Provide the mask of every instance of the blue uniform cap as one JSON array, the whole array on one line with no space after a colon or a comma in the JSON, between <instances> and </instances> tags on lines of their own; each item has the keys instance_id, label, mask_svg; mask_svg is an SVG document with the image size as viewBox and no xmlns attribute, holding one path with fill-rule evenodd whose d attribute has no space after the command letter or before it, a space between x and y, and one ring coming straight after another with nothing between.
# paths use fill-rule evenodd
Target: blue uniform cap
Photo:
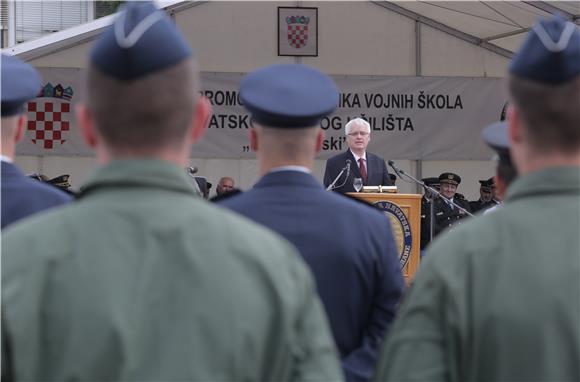
<instances>
[{"instance_id":1,"label":"blue uniform cap","mask_svg":"<svg viewBox=\"0 0 580 382\"><path fill-rule=\"evenodd\" d=\"M294 128L312 127L318 125L322 118L332 113L337 108L339 99L339 91L333 80L328 76L308 66L297 64L276 64L255 71L247 75L242 81L240 89L240 96L245 106L250 112L254 120L263 125L276 128Z\"/></svg>"},{"instance_id":2,"label":"blue uniform cap","mask_svg":"<svg viewBox=\"0 0 580 382\"><path fill-rule=\"evenodd\" d=\"M192 55L191 49L174 24L164 12L159 10L152 2L129 2L119 13L113 24L106 29L93 45L90 55L90 61L102 71L120 80L133 80L138 78L174 65Z\"/></svg>"},{"instance_id":3,"label":"blue uniform cap","mask_svg":"<svg viewBox=\"0 0 580 382\"><path fill-rule=\"evenodd\" d=\"M512 60L509 69L510 73L522 78L542 83L556 85L569 80L580 74L580 32L578 26L558 16L547 20L541 20L535 24L522 45Z\"/></svg>"},{"instance_id":4,"label":"blue uniform cap","mask_svg":"<svg viewBox=\"0 0 580 382\"><path fill-rule=\"evenodd\" d=\"M1 117L7 117L22 113L24 111L23 107L26 102L37 97L41 88L41 78L38 72L30 65L15 57L2 54L1 57Z\"/></svg>"}]
</instances>

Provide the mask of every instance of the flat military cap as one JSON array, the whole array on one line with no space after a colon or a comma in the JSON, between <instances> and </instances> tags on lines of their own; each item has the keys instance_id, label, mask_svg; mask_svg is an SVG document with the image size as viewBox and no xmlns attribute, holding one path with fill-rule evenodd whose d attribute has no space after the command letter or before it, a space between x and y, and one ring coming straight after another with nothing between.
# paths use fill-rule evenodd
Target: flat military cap
<instances>
[{"instance_id":1,"label":"flat military cap","mask_svg":"<svg viewBox=\"0 0 580 382\"><path fill-rule=\"evenodd\" d=\"M510 152L510 144L507 132L507 122L497 122L487 126L482 133L482 137L486 144L494 150L495 150L499 158L499 162L505 164L510 165L512 164Z\"/></svg>"},{"instance_id":2,"label":"flat military cap","mask_svg":"<svg viewBox=\"0 0 580 382\"><path fill-rule=\"evenodd\" d=\"M72 185L69 182L70 175L66 174L65 175L61 175L46 181L48 183L60 188L68 188Z\"/></svg>"},{"instance_id":3,"label":"flat military cap","mask_svg":"<svg viewBox=\"0 0 580 382\"><path fill-rule=\"evenodd\" d=\"M265 126L277 128L294 128L312 127L318 125L322 118L332 113L338 107L339 93L337 86L331 78L315 69L301 64L276 64L255 71L247 75L242 81L240 88L241 99L255 121Z\"/></svg>"},{"instance_id":4,"label":"flat military cap","mask_svg":"<svg viewBox=\"0 0 580 382\"><path fill-rule=\"evenodd\" d=\"M30 65L15 57L2 54L1 59L1 116L6 117L22 113L24 104L38 95L41 88L41 78L37 71Z\"/></svg>"},{"instance_id":5,"label":"flat military cap","mask_svg":"<svg viewBox=\"0 0 580 382\"><path fill-rule=\"evenodd\" d=\"M519 77L537 82L556 85L567 81L580 74L580 32L578 26L558 16L538 21L532 28L522 45L512 60L509 69L510 73Z\"/></svg>"},{"instance_id":6,"label":"flat military cap","mask_svg":"<svg viewBox=\"0 0 580 382\"><path fill-rule=\"evenodd\" d=\"M491 191L494 186L494 179L493 177L485 180L479 180L481 190L489 192L491 192Z\"/></svg>"},{"instance_id":7,"label":"flat military cap","mask_svg":"<svg viewBox=\"0 0 580 382\"><path fill-rule=\"evenodd\" d=\"M90 55L90 61L103 72L119 80L133 80L172 66L193 55L191 49L174 24L163 11L159 10L152 2L128 2L126 6L122 8L112 25L107 28L97 40L93 46Z\"/></svg>"},{"instance_id":8,"label":"flat military cap","mask_svg":"<svg viewBox=\"0 0 580 382\"><path fill-rule=\"evenodd\" d=\"M435 177L429 177L427 178L423 178L422 180L424 184L430 187L439 187L440 185L439 178Z\"/></svg>"},{"instance_id":9,"label":"flat military cap","mask_svg":"<svg viewBox=\"0 0 580 382\"><path fill-rule=\"evenodd\" d=\"M458 186L461 182L461 178L459 175L449 172L444 172L446 173L442 173L439 177L439 181L441 184L445 183L452 184Z\"/></svg>"}]
</instances>

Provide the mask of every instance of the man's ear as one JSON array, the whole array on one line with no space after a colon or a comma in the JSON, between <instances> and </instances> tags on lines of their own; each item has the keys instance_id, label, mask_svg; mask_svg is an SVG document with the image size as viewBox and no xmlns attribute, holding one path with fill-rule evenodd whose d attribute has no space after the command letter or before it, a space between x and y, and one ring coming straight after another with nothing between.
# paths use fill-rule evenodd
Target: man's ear
<instances>
[{"instance_id":1,"label":"man's ear","mask_svg":"<svg viewBox=\"0 0 580 382\"><path fill-rule=\"evenodd\" d=\"M318 153L321 151L324 140L325 134L323 130L319 128L316 136L316 141L315 152Z\"/></svg>"},{"instance_id":2,"label":"man's ear","mask_svg":"<svg viewBox=\"0 0 580 382\"><path fill-rule=\"evenodd\" d=\"M18 117L16 129L14 137L15 142L18 142L23 138L25 130L28 120L27 116L24 114L22 114Z\"/></svg>"},{"instance_id":3,"label":"man's ear","mask_svg":"<svg viewBox=\"0 0 580 382\"><path fill-rule=\"evenodd\" d=\"M509 105L507 110L508 136L510 142L519 144L523 141L523 137L522 122L518 112L516 108L513 105Z\"/></svg>"},{"instance_id":4,"label":"man's ear","mask_svg":"<svg viewBox=\"0 0 580 382\"><path fill-rule=\"evenodd\" d=\"M254 127L253 127L249 129L249 131L250 147L252 151L258 151L259 144L258 142L259 140L258 135Z\"/></svg>"},{"instance_id":5,"label":"man's ear","mask_svg":"<svg viewBox=\"0 0 580 382\"><path fill-rule=\"evenodd\" d=\"M200 96L196 101L195 109L192 120L192 134L191 136L194 143L198 141L202 138L205 133L205 131L209 124L210 118L212 113L212 109L210 101L204 96Z\"/></svg>"},{"instance_id":6,"label":"man's ear","mask_svg":"<svg viewBox=\"0 0 580 382\"><path fill-rule=\"evenodd\" d=\"M81 103L76 105L76 114L77 120L83 141L91 148L93 149L98 145L99 141L98 135L96 131L93 117L90 111L87 106Z\"/></svg>"}]
</instances>

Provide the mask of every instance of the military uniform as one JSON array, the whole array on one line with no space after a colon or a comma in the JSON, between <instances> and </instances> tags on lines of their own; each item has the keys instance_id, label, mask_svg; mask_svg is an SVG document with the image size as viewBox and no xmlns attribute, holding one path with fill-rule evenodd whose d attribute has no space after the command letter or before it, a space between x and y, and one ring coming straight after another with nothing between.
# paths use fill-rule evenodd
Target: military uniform
<instances>
[{"instance_id":1,"label":"military uniform","mask_svg":"<svg viewBox=\"0 0 580 382\"><path fill-rule=\"evenodd\" d=\"M113 153L111 158L96 154L107 162L81 191L78 202L61 209L10 227L2 236L2 310L16 377L21 380L104 381L233 381L342 380L339 363L326 318L310 273L294 248L282 238L250 221L208 203L197 196L191 180L181 166L185 155L170 156L175 145L151 142L157 135L150 135L144 143L116 140L145 151L121 160L116 157L113 142L105 140L96 142L97 147ZM117 82L115 88L125 91L137 82L139 89L145 88L144 75L162 79L165 72L180 64L179 72L185 73L191 60L191 50L168 16L149 2L130 2L92 46L90 69ZM166 134L177 140L202 129L207 110L199 107L193 125L181 125L181 132ZM128 127L114 126L135 134L141 120L149 116L149 112L136 109ZM157 129L165 129L167 108L161 107L151 112L158 120ZM169 91L169 85L159 84L161 93ZM183 86L194 86L194 80L188 80ZM178 149L185 152L187 139Z\"/></svg>"},{"instance_id":2,"label":"military uniform","mask_svg":"<svg viewBox=\"0 0 580 382\"><path fill-rule=\"evenodd\" d=\"M483 201L481 198L477 200L469 202L470 212L475 213L479 211L486 210L492 207L497 205L498 203L492 199L488 201ZM486 192L488 193L492 193L492 190L495 186L493 177L486 180L479 180L480 186L480 191Z\"/></svg>"},{"instance_id":3,"label":"military uniform","mask_svg":"<svg viewBox=\"0 0 580 382\"><path fill-rule=\"evenodd\" d=\"M421 199L421 250L424 250L431 241L430 225L431 213L431 198L426 196L428 192L427 190ZM422 179L423 182L428 186L439 190L440 183L438 177L431 177Z\"/></svg>"},{"instance_id":4,"label":"military uniform","mask_svg":"<svg viewBox=\"0 0 580 382\"><path fill-rule=\"evenodd\" d=\"M578 168L561 168L541 171L521 178L510 187L506 201L501 209L475 219L432 244L395 323L381 358L377 381L421 380L426 381L580 381L580 329L579 248L578 233L580 229L580 172Z\"/></svg>"},{"instance_id":5,"label":"military uniform","mask_svg":"<svg viewBox=\"0 0 580 382\"><path fill-rule=\"evenodd\" d=\"M12 347L16 374L20 380L264 380L338 380L342 378L330 331L311 276L293 248L286 242L247 220L217 208L197 197L184 171L179 167L153 160L118 161L100 170L83 189L78 202L62 210L47 214L2 233L2 303Z\"/></svg>"},{"instance_id":6,"label":"military uniform","mask_svg":"<svg viewBox=\"0 0 580 382\"><path fill-rule=\"evenodd\" d=\"M469 215L454 206L450 205L445 201L440 198L436 198L434 202L434 237L438 235L445 230L455 225L460 223L460 221ZM461 183L461 179L458 175L451 173L442 173L439 178L440 183L444 183L448 182L457 186ZM462 195L456 193L453 199L453 202L467 210L470 211L469 203Z\"/></svg>"}]
</instances>

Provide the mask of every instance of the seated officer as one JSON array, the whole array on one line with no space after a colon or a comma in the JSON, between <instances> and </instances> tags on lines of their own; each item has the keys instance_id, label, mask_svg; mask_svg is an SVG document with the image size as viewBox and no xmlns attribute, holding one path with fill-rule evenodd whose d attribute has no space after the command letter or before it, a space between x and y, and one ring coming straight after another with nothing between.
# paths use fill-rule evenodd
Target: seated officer
<instances>
[{"instance_id":1,"label":"seated officer","mask_svg":"<svg viewBox=\"0 0 580 382\"><path fill-rule=\"evenodd\" d=\"M434 224L434 236L439 235L441 232L457 223L468 215L463 211L457 207L440 198L437 198L434 203L434 215L435 219ZM459 175L449 172L440 174L439 178L441 194L450 201L470 212L469 204L464 198L456 196L458 186L461 182L461 178Z\"/></svg>"},{"instance_id":2,"label":"seated officer","mask_svg":"<svg viewBox=\"0 0 580 382\"><path fill-rule=\"evenodd\" d=\"M485 210L497 204L493 198L495 185L494 183L494 179L493 177L486 180L479 180L480 186L480 198L476 201L470 201L469 204L471 212L475 213L481 210Z\"/></svg>"},{"instance_id":3,"label":"seated officer","mask_svg":"<svg viewBox=\"0 0 580 382\"><path fill-rule=\"evenodd\" d=\"M130 2L93 45L87 71L87 105L78 105L78 119L84 141L94 148L100 166L82 189L77 202L10 228L2 237L2 312L11 347L16 378L23 381L239 381L341 380L341 373L336 351L312 276L294 248L277 234L199 198L184 168L188 164L192 144L201 138L210 116L209 100L199 96L200 84L191 49L170 18L150 2Z\"/></svg>"}]
</instances>

